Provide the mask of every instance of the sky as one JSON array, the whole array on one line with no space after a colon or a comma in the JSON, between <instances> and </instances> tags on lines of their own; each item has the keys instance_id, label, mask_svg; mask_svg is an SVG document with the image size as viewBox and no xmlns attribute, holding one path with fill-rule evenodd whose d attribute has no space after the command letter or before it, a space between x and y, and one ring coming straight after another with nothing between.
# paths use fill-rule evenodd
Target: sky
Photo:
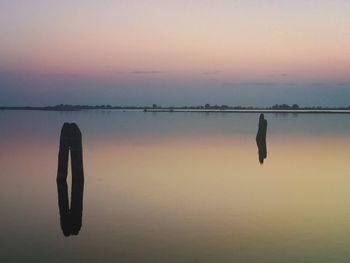
<instances>
[{"instance_id":1,"label":"sky","mask_svg":"<svg viewBox=\"0 0 350 263\"><path fill-rule=\"evenodd\" d=\"M63 0L59 1L43 0L0 0L0 105L9 106L71 104L149 105L154 103L165 106L200 105L207 103L214 104L265 106L284 103L311 106L350 106L350 1L344 0L246 0L179 0L175 1L165 0Z\"/></svg>"}]
</instances>

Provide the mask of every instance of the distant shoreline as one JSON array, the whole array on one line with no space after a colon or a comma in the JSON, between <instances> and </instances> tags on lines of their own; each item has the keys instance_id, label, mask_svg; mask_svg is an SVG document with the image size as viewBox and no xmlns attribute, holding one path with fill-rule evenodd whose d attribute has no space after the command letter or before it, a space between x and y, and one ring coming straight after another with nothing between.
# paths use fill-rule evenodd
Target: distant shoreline
<instances>
[{"instance_id":1,"label":"distant shoreline","mask_svg":"<svg viewBox=\"0 0 350 263\"><path fill-rule=\"evenodd\" d=\"M226 109L220 109L212 108L214 109L198 108L164 107L160 108L140 107L110 107L88 106L70 106L62 107L51 106L47 107L0 107L0 111L58 111L62 112L67 111L87 111L91 110L118 111L132 111L158 113L166 112L171 113L235 113L275 113L310 114L350 114L350 109L346 108L312 108L290 109L282 109L260 108L248 108L232 109L234 108Z\"/></svg>"},{"instance_id":2,"label":"distant shoreline","mask_svg":"<svg viewBox=\"0 0 350 263\"><path fill-rule=\"evenodd\" d=\"M148 112L194 112L215 113L293 113L300 114L298 113L304 114L308 113L309 115L310 113L317 114L350 114L350 110L282 110L260 109L240 109L242 110L236 109L223 110L217 109L218 110L212 109L148 109L143 111Z\"/></svg>"}]
</instances>

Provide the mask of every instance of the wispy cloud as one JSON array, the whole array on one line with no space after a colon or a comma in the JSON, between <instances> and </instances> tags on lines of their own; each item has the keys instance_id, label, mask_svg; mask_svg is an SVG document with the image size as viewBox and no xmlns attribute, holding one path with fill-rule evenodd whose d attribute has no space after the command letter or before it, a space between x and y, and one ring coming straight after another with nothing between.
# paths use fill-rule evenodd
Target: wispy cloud
<instances>
[{"instance_id":1,"label":"wispy cloud","mask_svg":"<svg viewBox=\"0 0 350 263\"><path fill-rule=\"evenodd\" d=\"M224 86L272 86L276 85L276 83L270 82L225 82L221 84Z\"/></svg>"},{"instance_id":2,"label":"wispy cloud","mask_svg":"<svg viewBox=\"0 0 350 263\"><path fill-rule=\"evenodd\" d=\"M128 72L131 74L161 74L165 73L164 71L156 70L135 70Z\"/></svg>"},{"instance_id":3,"label":"wispy cloud","mask_svg":"<svg viewBox=\"0 0 350 263\"><path fill-rule=\"evenodd\" d=\"M83 74L71 73L40 73L39 75L42 77L51 77L68 78L77 78L83 76Z\"/></svg>"},{"instance_id":4,"label":"wispy cloud","mask_svg":"<svg viewBox=\"0 0 350 263\"><path fill-rule=\"evenodd\" d=\"M206 71L200 73L203 75L215 75L223 73L222 72L218 70L209 70L211 71Z\"/></svg>"}]
</instances>

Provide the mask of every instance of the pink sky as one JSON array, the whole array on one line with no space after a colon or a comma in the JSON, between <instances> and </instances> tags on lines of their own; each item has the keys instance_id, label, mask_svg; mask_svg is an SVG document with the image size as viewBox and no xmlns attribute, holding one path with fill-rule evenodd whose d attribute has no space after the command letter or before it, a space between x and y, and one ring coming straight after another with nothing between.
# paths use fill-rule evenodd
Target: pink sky
<instances>
[{"instance_id":1,"label":"pink sky","mask_svg":"<svg viewBox=\"0 0 350 263\"><path fill-rule=\"evenodd\" d=\"M349 82L350 54L350 2L343 0L275 1L271 0L235 1L222 0L216 1L170 1L166 0L136 1L111 1L107 0L73 1L38 1L5 0L0 3L0 71L21 74L45 74L62 75L77 74L105 80L118 79L134 79L136 75L128 73L142 72L144 79L161 72L166 74L169 82L173 78L184 80L201 78L201 74L219 75L223 82L285 82L312 83L316 82L339 83Z\"/></svg>"}]
</instances>

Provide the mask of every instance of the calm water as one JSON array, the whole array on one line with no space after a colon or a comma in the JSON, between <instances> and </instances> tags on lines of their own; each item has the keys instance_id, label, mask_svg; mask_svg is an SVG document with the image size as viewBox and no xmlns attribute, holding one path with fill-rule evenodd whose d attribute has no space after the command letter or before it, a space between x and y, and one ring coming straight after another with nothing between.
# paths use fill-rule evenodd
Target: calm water
<instances>
[{"instance_id":1,"label":"calm water","mask_svg":"<svg viewBox=\"0 0 350 263\"><path fill-rule=\"evenodd\" d=\"M268 123L267 140L267 160L260 166L255 138L259 114L187 113L153 113L105 111L55 112L0 111L0 209L0 262L350 262L350 115L319 115L265 114ZM61 229L56 179L60 130L65 121L78 123L82 133L85 180L83 196L82 226L77 236L65 237Z\"/></svg>"}]
</instances>

